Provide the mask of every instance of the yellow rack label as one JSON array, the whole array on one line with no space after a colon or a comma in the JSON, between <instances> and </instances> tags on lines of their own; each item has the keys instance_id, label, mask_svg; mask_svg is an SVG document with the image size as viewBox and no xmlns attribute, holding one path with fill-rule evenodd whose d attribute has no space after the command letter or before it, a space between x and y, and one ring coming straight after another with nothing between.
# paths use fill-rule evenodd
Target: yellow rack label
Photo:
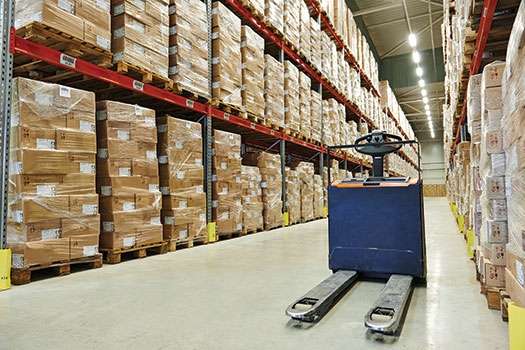
<instances>
[{"instance_id":1,"label":"yellow rack label","mask_svg":"<svg viewBox=\"0 0 525 350\"><path fill-rule=\"evenodd\" d=\"M328 209L329 208L325 207L323 209L323 217L326 218L327 218L328 213Z\"/></svg>"},{"instance_id":2,"label":"yellow rack label","mask_svg":"<svg viewBox=\"0 0 525 350\"><path fill-rule=\"evenodd\" d=\"M11 250L9 249L0 249L0 290L9 289L11 285L10 277L11 261Z\"/></svg>"},{"instance_id":3,"label":"yellow rack label","mask_svg":"<svg viewBox=\"0 0 525 350\"><path fill-rule=\"evenodd\" d=\"M284 226L289 226L289 214L288 212L284 212L283 215L283 220Z\"/></svg>"}]
</instances>

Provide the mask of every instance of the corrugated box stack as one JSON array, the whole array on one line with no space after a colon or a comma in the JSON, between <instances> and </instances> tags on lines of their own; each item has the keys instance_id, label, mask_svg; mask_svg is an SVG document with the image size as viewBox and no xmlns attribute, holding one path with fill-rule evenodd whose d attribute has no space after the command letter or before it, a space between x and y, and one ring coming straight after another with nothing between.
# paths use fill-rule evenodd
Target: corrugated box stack
<instances>
[{"instance_id":1,"label":"corrugated box stack","mask_svg":"<svg viewBox=\"0 0 525 350\"><path fill-rule=\"evenodd\" d=\"M483 189L480 200L482 209L481 244L483 251L483 265L481 271L485 284L490 287L505 287L505 245L507 241L507 216L505 170L506 165L503 144L503 133L501 128L502 112L502 90L501 85L505 63L494 63L484 67L481 83L481 126L482 130L480 164L480 174L482 179Z\"/></svg>"},{"instance_id":2,"label":"corrugated box stack","mask_svg":"<svg viewBox=\"0 0 525 350\"><path fill-rule=\"evenodd\" d=\"M311 137L313 140L321 142L322 131L322 96L318 92L311 90Z\"/></svg>"},{"instance_id":3,"label":"corrugated box stack","mask_svg":"<svg viewBox=\"0 0 525 350\"><path fill-rule=\"evenodd\" d=\"M241 137L240 135L218 130L214 130L214 148L215 154L212 165L213 169L213 216L216 223L216 232L219 234L225 234L242 231L242 213L243 209L241 196L242 190L242 175L240 151L241 143Z\"/></svg>"},{"instance_id":4,"label":"corrugated box stack","mask_svg":"<svg viewBox=\"0 0 525 350\"><path fill-rule=\"evenodd\" d=\"M167 78L168 77L169 57L169 13L167 0L151 0L145 1L139 0L132 2L123 0L121 1L112 1L112 42L111 47L113 54L113 58L115 62L122 61Z\"/></svg>"},{"instance_id":5,"label":"corrugated box stack","mask_svg":"<svg viewBox=\"0 0 525 350\"><path fill-rule=\"evenodd\" d=\"M292 44L294 49L298 50L300 46L300 34L299 30L300 26L301 6L300 7L301 2L296 0L284 0L283 26L284 28L284 36L287 41Z\"/></svg>"},{"instance_id":6,"label":"corrugated box stack","mask_svg":"<svg viewBox=\"0 0 525 350\"><path fill-rule=\"evenodd\" d=\"M301 214L301 208L300 185L300 180L298 177L297 171L294 170L289 167L286 167L285 171L286 179L285 177L286 185L286 210L289 214L289 220L290 224L294 224L300 222Z\"/></svg>"},{"instance_id":7,"label":"corrugated box stack","mask_svg":"<svg viewBox=\"0 0 525 350\"><path fill-rule=\"evenodd\" d=\"M314 167L313 163L307 162L299 162L296 168L297 174L300 180L301 206L301 219L304 221L308 221L314 219Z\"/></svg>"},{"instance_id":8,"label":"corrugated box stack","mask_svg":"<svg viewBox=\"0 0 525 350\"><path fill-rule=\"evenodd\" d=\"M295 132L299 133L301 126L301 119L299 105L299 69L290 61L284 61L284 101L285 105L284 109L285 115L285 128Z\"/></svg>"},{"instance_id":9,"label":"corrugated box stack","mask_svg":"<svg viewBox=\"0 0 525 350\"><path fill-rule=\"evenodd\" d=\"M321 69L321 59L322 55L321 50L322 50L321 41L321 31L319 23L314 18L310 17L310 27L311 45L310 50L311 48L311 62L314 68L316 68L320 73Z\"/></svg>"},{"instance_id":10,"label":"corrugated box stack","mask_svg":"<svg viewBox=\"0 0 525 350\"><path fill-rule=\"evenodd\" d=\"M284 31L283 22L283 17L284 5L282 0L265 0L265 15L266 23L275 29L281 36Z\"/></svg>"},{"instance_id":11,"label":"corrugated box stack","mask_svg":"<svg viewBox=\"0 0 525 350\"><path fill-rule=\"evenodd\" d=\"M100 241L101 249L112 250L125 249L163 241L160 216L161 194L159 190L159 179L157 153L157 131L155 123L155 111L137 106L111 101L102 101L97 103L97 191L100 196L100 206L102 226Z\"/></svg>"},{"instance_id":12,"label":"corrugated box stack","mask_svg":"<svg viewBox=\"0 0 525 350\"><path fill-rule=\"evenodd\" d=\"M299 50L302 55L309 61L311 60L311 45L310 22L310 17L308 7L304 1L300 1L300 24L299 28L300 36L300 45Z\"/></svg>"},{"instance_id":13,"label":"corrugated box stack","mask_svg":"<svg viewBox=\"0 0 525 350\"><path fill-rule=\"evenodd\" d=\"M470 76L466 94L467 112L467 123L468 131L471 136L470 148L469 153L470 158L469 185L470 194L469 209L469 227L474 230L475 241L474 246L478 246L480 241L480 237L482 218L480 196L481 198L482 185L480 175L480 162L481 126L481 82L482 74Z\"/></svg>"},{"instance_id":14,"label":"corrugated box stack","mask_svg":"<svg viewBox=\"0 0 525 350\"><path fill-rule=\"evenodd\" d=\"M264 87L265 109L265 118L272 124L283 128L285 124L284 115L284 103L283 99L284 89L284 66L271 56L267 54L264 57L265 66L264 73Z\"/></svg>"},{"instance_id":15,"label":"corrugated box stack","mask_svg":"<svg viewBox=\"0 0 525 350\"><path fill-rule=\"evenodd\" d=\"M206 239L207 234L206 227L206 196L203 190L204 172L203 174L202 133L202 124L174 118L170 116L157 117L158 143L158 154L160 173L160 189L163 196L161 218L163 226L163 237L165 241L184 241L188 239L202 238Z\"/></svg>"},{"instance_id":16,"label":"corrugated box stack","mask_svg":"<svg viewBox=\"0 0 525 350\"><path fill-rule=\"evenodd\" d=\"M23 78L15 78L12 84L12 97L10 153L9 200L7 238L7 247L12 250L12 266L18 268L97 255L98 250L100 227L100 218L98 214L98 196L95 190L95 164L96 146L95 123L95 94L59 85L39 82Z\"/></svg>"},{"instance_id":17,"label":"corrugated box stack","mask_svg":"<svg viewBox=\"0 0 525 350\"><path fill-rule=\"evenodd\" d=\"M243 25L241 28L241 44L242 66L242 89L241 93L242 101L242 109L259 117L264 117L265 104L264 89L264 71L265 67L264 60L264 48L265 44L264 39L255 33L249 26Z\"/></svg>"},{"instance_id":18,"label":"corrugated box stack","mask_svg":"<svg viewBox=\"0 0 525 350\"><path fill-rule=\"evenodd\" d=\"M171 0L169 10L169 21L170 25L169 32L169 78L179 85L178 88L192 92L202 97L210 98L208 87L208 43L207 24L206 7L205 3L199 1L179 0Z\"/></svg>"},{"instance_id":19,"label":"corrugated box stack","mask_svg":"<svg viewBox=\"0 0 525 350\"><path fill-rule=\"evenodd\" d=\"M245 154L243 157L243 163L247 165L259 167L261 174L262 180L261 184L264 208L263 213L265 230L283 225L282 216L282 176L280 162L280 155L266 152L251 152Z\"/></svg>"},{"instance_id":20,"label":"corrugated box stack","mask_svg":"<svg viewBox=\"0 0 525 350\"><path fill-rule=\"evenodd\" d=\"M38 22L91 44L107 50L111 50L111 26L110 5L109 1L103 0L22 0L16 2L15 15L15 27L20 28L34 21Z\"/></svg>"},{"instance_id":21,"label":"corrugated box stack","mask_svg":"<svg viewBox=\"0 0 525 350\"><path fill-rule=\"evenodd\" d=\"M212 97L222 102L241 108L242 106L241 92L242 84L242 62L240 46L241 40L241 22L239 18L224 5L219 2L213 2L212 23L213 27L212 32L213 49L212 58L213 70Z\"/></svg>"},{"instance_id":22,"label":"corrugated box stack","mask_svg":"<svg viewBox=\"0 0 525 350\"><path fill-rule=\"evenodd\" d=\"M320 175L316 174L313 177L313 212L314 218L319 218L323 217L324 205L324 200L323 183Z\"/></svg>"},{"instance_id":23,"label":"corrugated box stack","mask_svg":"<svg viewBox=\"0 0 525 350\"><path fill-rule=\"evenodd\" d=\"M241 172L242 170L242 204L243 230L246 232L256 232L259 230L263 230L264 226L263 212L262 191L260 186L262 179L259 168L255 166L248 166L242 165Z\"/></svg>"},{"instance_id":24,"label":"corrugated box stack","mask_svg":"<svg viewBox=\"0 0 525 350\"><path fill-rule=\"evenodd\" d=\"M517 305L525 308L525 280L523 267L525 263L525 241L524 237L525 227L525 136L523 132L525 128L525 69L525 50L523 45L525 34L523 24L525 20L525 3L521 2L509 40L506 59L507 64L503 76L503 115L502 126L504 138L504 146L506 157L506 181L509 186L506 195L507 203L508 235L508 243L506 247L506 270L505 282L506 290Z\"/></svg>"},{"instance_id":25,"label":"corrugated box stack","mask_svg":"<svg viewBox=\"0 0 525 350\"><path fill-rule=\"evenodd\" d=\"M328 35L323 31L321 31L321 72L323 76L330 80L333 80L332 67L332 49L335 49L335 44Z\"/></svg>"},{"instance_id":26,"label":"corrugated box stack","mask_svg":"<svg viewBox=\"0 0 525 350\"><path fill-rule=\"evenodd\" d=\"M302 70L299 74L299 108L301 120L300 134L310 138L311 134L311 80Z\"/></svg>"}]
</instances>

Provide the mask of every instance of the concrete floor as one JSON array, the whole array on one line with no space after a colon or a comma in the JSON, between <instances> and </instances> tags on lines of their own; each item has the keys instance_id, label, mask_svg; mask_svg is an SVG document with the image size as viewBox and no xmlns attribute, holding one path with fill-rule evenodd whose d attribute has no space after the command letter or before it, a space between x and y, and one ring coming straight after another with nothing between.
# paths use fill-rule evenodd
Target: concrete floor
<instances>
[{"instance_id":1,"label":"concrete floor","mask_svg":"<svg viewBox=\"0 0 525 350\"><path fill-rule=\"evenodd\" d=\"M401 337L393 342L381 343L367 336L362 318L382 288L382 283L358 282L321 322L311 328L294 324L284 315L287 305L329 275L327 264L327 221L323 220L171 253L80 272L64 277L44 279L0 293L0 349L222 349L371 349L383 347L390 349L508 349L507 324L501 321L499 312L488 310L485 297L479 294L479 283L475 281L474 264L468 260L463 239L458 233L447 201L442 198L425 199L428 260L428 287L415 289Z\"/></svg>"}]
</instances>

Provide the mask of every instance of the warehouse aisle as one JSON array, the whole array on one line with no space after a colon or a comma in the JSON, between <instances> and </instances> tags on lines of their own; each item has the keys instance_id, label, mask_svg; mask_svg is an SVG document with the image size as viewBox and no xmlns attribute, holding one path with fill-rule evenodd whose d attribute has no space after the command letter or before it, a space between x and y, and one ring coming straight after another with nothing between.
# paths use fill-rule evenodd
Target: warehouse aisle
<instances>
[{"instance_id":1,"label":"warehouse aisle","mask_svg":"<svg viewBox=\"0 0 525 350\"><path fill-rule=\"evenodd\" d=\"M428 288L415 290L401 338L393 344L381 344L367 337L363 323L363 316L380 291L382 283L359 282L318 325L302 328L290 322L283 312L289 303L328 276L326 220L291 227L145 259L130 261L117 265L105 265L102 269L90 270L65 277L38 281L0 293L0 349L30 348L77 349L276 349L358 349L386 347L392 349L508 349L507 325L501 321L499 312L487 310L485 297L479 294L479 283L475 281L474 266L466 257L465 246L455 224L447 202L443 197L425 200L428 256Z\"/></svg>"}]
</instances>

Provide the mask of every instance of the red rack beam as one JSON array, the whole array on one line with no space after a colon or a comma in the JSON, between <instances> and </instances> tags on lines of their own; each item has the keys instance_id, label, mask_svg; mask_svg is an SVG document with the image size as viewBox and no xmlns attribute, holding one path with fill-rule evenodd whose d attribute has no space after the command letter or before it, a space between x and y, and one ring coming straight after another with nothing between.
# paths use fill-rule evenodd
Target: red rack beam
<instances>
[{"instance_id":1,"label":"red rack beam","mask_svg":"<svg viewBox=\"0 0 525 350\"><path fill-rule=\"evenodd\" d=\"M194 101L173 93L141 82L126 76L79 59L77 59L45 46L35 43L14 35L14 30L11 31L13 46L11 49L12 53L18 53L60 67L77 72L84 75L133 91L149 96L162 101L219 119L224 120L232 124L236 125L297 144L306 148L325 153L327 152L323 147L309 143L280 132L222 111L204 104Z\"/></svg>"},{"instance_id":2,"label":"red rack beam","mask_svg":"<svg viewBox=\"0 0 525 350\"><path fill-rule=\"evenodd\" d=\"M331 34L339 45L344 51L347 58L354 67L359 73L368 86L372 91L375 96L379 98L380 96L378 92L372 84L370 80L362 70L358 64L357 60L353 56L335 31L328 19L323 15L321 10L315 0L308 0L311 6L320 17L322 21L328 29Z\"/></svg>"},{"instance_id":3,"label":"red rack beam","mask_svg":"<svg viewBox=\"0 0 525 350\"><path fill-rule=\"evenodd\" d=\"M478 73L482 59L492 22L495 10L499 0L485 0L484 3L482 15L476 39L476 45L469 71L469 77ZM466 100L464 100L456 134L451 152L450 161L451 161L460 138L461 128L464 124L466 119ZM468 89L468 80L467 85L466 89Z\"/></svg>"}]
</instances>

